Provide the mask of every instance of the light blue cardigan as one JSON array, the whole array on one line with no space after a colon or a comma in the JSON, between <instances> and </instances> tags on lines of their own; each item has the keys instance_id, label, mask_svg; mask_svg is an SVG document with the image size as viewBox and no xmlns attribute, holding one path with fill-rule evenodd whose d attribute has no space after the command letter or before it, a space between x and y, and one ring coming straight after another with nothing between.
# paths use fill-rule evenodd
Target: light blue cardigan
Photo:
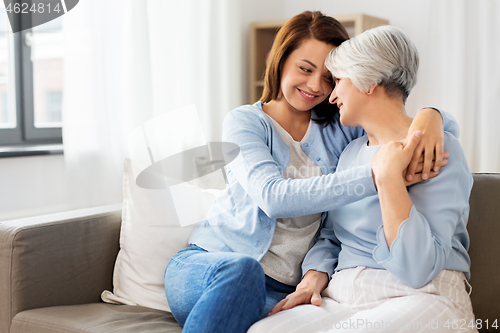
<instances>
[{"instance_id":1,"label":"light blue cardigan","mask_svg":"<svg viewBox=\"0 0 500 333\"><path fill-rule=\"evenodd\" d=\"M240 155L226 166L228 183L226 189L216 200L210 209L206 219L198 223L189 240L189 244L194 244L208 251L230 251L246 254L260 261L270 247L273 237L277 218L299 216L328 211L376 194L370 165L367 164L345 172L335 172L340 154L351 141L364 135L364 130L359 127L345 127L341 125L338 113L334 118L332 124L327 126L312 121L309 137L302 146L303 151L322 169L323 176L304 179L283 179L283 173L289 161L289 149L262 110L262 103L258 102L252 105L244 105L229 112L224 119L222 141L234 143L240 147ZM446 113L442 112L445 129L458 136L458 126L453 117ZM316 117L313 110L312 117Z\"/></svg>"},{"instance_id":2,"label":"light blue cardigan","mask_svg":"<svg viewBox=\"0 0 500 333\"><path fill-rule=\"evenodd\" d=\"M378 196L371 196L328 212L317 241L307 254L303 262L302 268L304 273L311 269L327 272L330 276L333 271L360 266L387 270L413 288L420 288L435 278L444 269L462 271L469 278L470 259L467 252L469 245L469 236L466 228L469 212L469 198L473 180L460 144L456 138L449 133L445 133L444 147L450 154L448 165L440 170L439 176L410 186L407 191L413 203L409 217L400 225L397 236L389 250L383 230L381 210ZM340 157L338 168L344 170L368 163L371 157L377 153L381 146L367 146L367 135L351 142Z\"/></svg>"}]
</instances>

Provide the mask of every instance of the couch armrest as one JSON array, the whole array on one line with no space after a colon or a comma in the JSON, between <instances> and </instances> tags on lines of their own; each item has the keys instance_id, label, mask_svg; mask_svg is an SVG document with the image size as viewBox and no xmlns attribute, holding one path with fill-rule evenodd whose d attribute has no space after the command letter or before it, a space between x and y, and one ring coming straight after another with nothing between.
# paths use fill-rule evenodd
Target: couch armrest
<instances>
[{"instance_id":1,"label":"couch armrest","mask_svg":"<svg viewBox=\"0 0 500 333\"><path fill-rule=\"evenodd\" d=\"M471 299L475 315L477 320L482 320L483 328L479 332L499 332L490 325L496 320L500 320L500 267L498 263L498 256L500 252L500 207L499 203L500 193L500 173L475 173L473 186L470 199L470 213L467 227L470 238L469 254L471 259L471 282L472 288ZM487 319L489 324L489 330L485 328Z\"/></svg>"},{"instance_id":2,"label":"couch armrest","mask_svg":"<svg viewBox=\"0 0 500 333\"><path fill-rule=\"evenodd\" d=\"M100 301L100 294L104 289L112 290L112 276L114 264L119 248L119 239L121 220L121 204L120 204L36 217L0 222L0 333L8 333L12 318L19 312L30 309L60 305L82 304Z\"/></svg>"}]
</instances>

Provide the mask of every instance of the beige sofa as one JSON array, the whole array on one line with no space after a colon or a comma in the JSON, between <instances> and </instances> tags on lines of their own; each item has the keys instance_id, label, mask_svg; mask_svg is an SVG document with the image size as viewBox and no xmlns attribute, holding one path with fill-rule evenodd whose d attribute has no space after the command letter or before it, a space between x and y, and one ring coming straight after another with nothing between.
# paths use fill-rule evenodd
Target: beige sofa
<instances>
[{"instance_id":1,"label":"beige sofa","mask_svg":"<svg viewBox=\"0 0 500 333\"><path fill-rule=\"evenodd\" d=\"M99 299L102 290L112 290L112 276L115 259L119 249L119 238L121 218L119 207L107 207L17 220L0 222L0 333L117 332L181 332L181 328L170 313L143 307L105 304ZM471 239L470 254L472 262L472 300L476 319L482 321L482 332L500 332L492 326L495 321L500 326L500 215L500 174L474 174L474 185L470 202L471 210L468 228Z\"/></svg>"}]
</instances>

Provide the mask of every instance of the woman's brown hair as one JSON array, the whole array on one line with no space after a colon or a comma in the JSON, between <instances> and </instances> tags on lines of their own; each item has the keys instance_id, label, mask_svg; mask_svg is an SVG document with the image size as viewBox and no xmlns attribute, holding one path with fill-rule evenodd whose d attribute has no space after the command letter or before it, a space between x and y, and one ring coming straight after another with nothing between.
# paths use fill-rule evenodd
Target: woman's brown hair
<instances>
[{"instance_id":1,"label":"woman's brown hair","mask_svg":"<svg viewBox=\"0 0 500 333\"><path fill-rule=\"evenodd\" d=\"M306 11L295 16L289 20L281 27L276 36L271 49L265 73L263 93L260 100L265 103L277 99L280 92L280 87L282 71L283 66L289 55L300 46L303 41L312 38L317 40L334 46L338 46L350 37L344 27L333 17L327 16L318 11ZM321 123L329 124L338 109L336 105L329 104L327 97L324 102L321 103L314 108L319 119L313 119Z\"/></svg>"}]
</instances>

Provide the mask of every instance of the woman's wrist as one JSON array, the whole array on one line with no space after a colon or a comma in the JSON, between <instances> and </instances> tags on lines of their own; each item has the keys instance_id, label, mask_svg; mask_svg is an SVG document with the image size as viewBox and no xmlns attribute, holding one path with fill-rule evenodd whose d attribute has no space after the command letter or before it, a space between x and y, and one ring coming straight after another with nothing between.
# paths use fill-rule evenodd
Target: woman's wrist
<instances>
[{"instance_id":1,"label":"woman's wrist","mask_svg":"<svg viewBox=\"0 0 500 333\"><path fill-rule=\"evenodd\" d=\"M312 289L320 293L324 289L325 289L328 283L329 279L327 273L314 270L309 270L304 276L301 282L297 285L296 290L303 289Z\"/></svg>"},{"instance_id":2,"label":"woman's wrist","mask_svg":"<svg viewBox=\"0 0 500 333\"><path fill-rule=\"evenodd\" d=\"M426 108L421 108L417 114L416 115L414 120L418 118L427 117L435 117L435 119L441 119L441 124L443 121L443 117L441 113L438 109L430 107L424 107Z\"/></svg>"},{"instance_id":3,"label":"woman's wrist","mask_svg":"<svg viewBox=\"0 0 500 333\"><path fill-rule=\"evenodd\" d=\"M382 190L387 189L392 190L390 189L401 188L405 188L406 184L403 176L392 175L388 174L384 174L379 177L378 175L376 179L377 184L377 188L379 192Z\"/></svg>"},{"instance_id":4,"label":"woman's wrist","mask_svg":"<svg viewBox=\"0 0 500 333\"><path fill-rule=\"evenodd\" d=\"M372 166L372 170L374 182L378 192L380 186L384 186L390 184L394 184L398 183L398 179L404 182L404 179L400 172L392 171L385 168L380 168L376 166Z\"/></svg>"}]
</instances>

